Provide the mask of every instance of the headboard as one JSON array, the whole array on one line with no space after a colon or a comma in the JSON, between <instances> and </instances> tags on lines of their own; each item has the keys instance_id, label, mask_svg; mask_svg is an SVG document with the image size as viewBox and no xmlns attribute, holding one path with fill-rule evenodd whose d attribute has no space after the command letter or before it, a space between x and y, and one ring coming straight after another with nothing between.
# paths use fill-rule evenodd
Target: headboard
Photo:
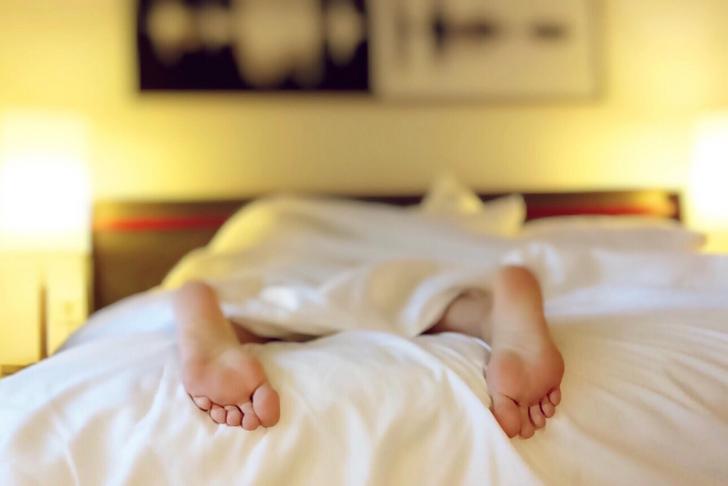
<instances>
[{"instance_id":1,"label":"headboard","mask_svg":"<svg viewBox=\"0 0 728 486\"><path fill-rule=\"evenodd\" d=\"M99 201L94 204L92 244L93 258L93 309L100 309L125 297L156 286L181 257L193 249L206 245L220 226L233 214L252 199L175 202ZM525 193L528 220L554 216L577 215L646 215L681 220L680 196L678 192L659 190L626 190L614 191L552 193ZM345 196L353 199L404 206L418 203L423 195L410 194L390 196ZM506 193L480 194L481 199L490 200Z\"/></svg>"}]
</instances>

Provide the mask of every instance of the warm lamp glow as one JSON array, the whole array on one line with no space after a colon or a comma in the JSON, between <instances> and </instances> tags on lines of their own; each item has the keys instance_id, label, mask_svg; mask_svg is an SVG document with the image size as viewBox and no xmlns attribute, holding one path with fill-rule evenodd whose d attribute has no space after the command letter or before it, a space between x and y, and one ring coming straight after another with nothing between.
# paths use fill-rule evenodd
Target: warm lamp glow
<instances>
[{"instance_id":1,"label":"warm lamp glow","mask_svg":"<svg viewBox=\"0 0 728 486\"><path fill-rule=\"evenodd\" d=\"M717 120L703 125L699 132L695 150L692 180L692 197L696 216L701 224L718 225L728 229L728 116L722 120Z\"/></svg>"},{"instance_id":2,"label":"warm lamp glow","mask_svg":"<svg viewBox=\"0 0 728 486\"><path fill-rule=\"evenodd\" d=\"M22 251L43 250L88 250L89 216L90 199L85 151L86 137L84 124L79 120L69 117L33 113L9 115L3 119L0 159L0 248Z\"/></svg>"},{"instance_id":3,"label":"warm lamp glow","mask_svg":"<svg viewBox=\"0 0 728 486\"><path fill-rule=\"evenodd\" d=\"M726 250L725 245L728 241L725 237L728 233L728 114L709 118L700 123L697 133L690 184L691 222L695 227L710 234L708 250Z\"/></svg>"}]
</instances>

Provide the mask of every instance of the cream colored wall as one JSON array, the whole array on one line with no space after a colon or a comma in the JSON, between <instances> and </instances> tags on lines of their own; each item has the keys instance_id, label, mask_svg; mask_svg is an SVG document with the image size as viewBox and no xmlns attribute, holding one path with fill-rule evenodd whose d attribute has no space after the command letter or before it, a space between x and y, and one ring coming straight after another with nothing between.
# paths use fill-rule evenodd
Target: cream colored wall
<instances>
[{"instance_id":1,"label":"cream colored wall","mask_svg":"<svg viewBox=\"0 0 728 486\"><path fill-rule=\"evenodd\" d=\"M483 189L553 189L628 186L683 186L688 170L691 124L696 113L728 101L728 62L728 3L724 0L603 0L605 92L599 101L578 103L417 105L383 104L360 98L312 99L288 97L270 98L229 95L139 95L134 81L133 2L118 0L3 0L0 5L0 113L22 107L79 111L92 122L92 179L96 197L166 198L253 194L277 188L313 190L379 192L423 189L435 173L449 167L473 185Z\"/></svg>"}]
</instances>

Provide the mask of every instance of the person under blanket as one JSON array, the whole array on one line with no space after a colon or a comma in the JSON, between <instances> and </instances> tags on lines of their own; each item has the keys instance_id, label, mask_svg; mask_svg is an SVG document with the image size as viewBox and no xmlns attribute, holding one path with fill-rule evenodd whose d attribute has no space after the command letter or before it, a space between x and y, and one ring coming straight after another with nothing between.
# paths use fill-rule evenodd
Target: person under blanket
<instances>
[{"instance_id":1,"label":"person under blanket","mask_svg":"<svg viewBox=\"0 0 728 486\"><path fill-rule=\"evenodd\" d=\"M544 315L541 291L538 281L528 269L518 266L504 266L495 274L490 293L473 289L463 292L449 304L440 319L432 324L427 333L455 332L483 339L492 349L485 373L492 402L491 410L505 433L510 437L529 438L553 416L561 398L560 385L564 371L563 359L551 337ZM174 308L184 386L197 407L206 412L215 423L252 430L274 426L280 418L280 403L278 394L268 381L261 363L240 344L263 343L271 340L246 331L244 322L232 323L225 318L215 291L202 281L187 282L175 293Z\"/></svg>"}]
</instances>

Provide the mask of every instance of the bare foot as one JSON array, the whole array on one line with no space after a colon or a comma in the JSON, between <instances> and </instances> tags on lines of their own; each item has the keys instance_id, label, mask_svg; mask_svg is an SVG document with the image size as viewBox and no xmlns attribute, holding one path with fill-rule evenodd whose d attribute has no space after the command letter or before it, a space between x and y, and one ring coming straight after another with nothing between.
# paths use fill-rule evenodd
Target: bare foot
<instances>
[{"instance_id":1,"label":"bare foot","mask_svg":"<svg viewBox=\"0 0 728 486\"><path fill-rule=\"evenodd\" d=\"M523 438L530 438L537 429L543 428L546 424L546 420L554 415L556 406L561 402L560 384L564 370L563 360L558 350L550 341L534 339L531 343L526 344L522 342L514 344L506 339L500 339L494 342L490 359L485 370L494 415L508 437L519 435Z\"/></svg>"},{"instance_id":2,"label":"bare foot","mask_svg":"<svg viewBox=\"0 0 728 486\"><path fill-rule=\"evenodd\" d=\"M495 279L492 304L486 294L476 291L466 292L451 303L441 320L431 331L437 332L446 331L462 332L482 338L491 344L492 352L485 371L494 415L504 431L510 438L519 435L523 438L530 438L536 430L544 427L548 418L552 417L561 399L560 384L565 370L562 356L552 340L544 317L540 290L537 282L529 271L520 267L504 267Z\"/></svg>"},{"instance_id":3,"label":"bare foot","mask_svg":"<svg viewBox=\"0 0 728 486\"><path fill-rule=\"evenodd\" d=\"M175 311L178 328L178 347L182 364L183 384L198 408L208 413L214 422L231 426L241 426L247 430L254 430L259 426L269 427L278 423L280 412L279 395L270 385L259 361L242 347L240 342L256 342L255 336L233 330L232 325L223 317L213 291L204 284L193 283L187 285L178 291L175 301Z\"/></svg>"},{"instance_id":4,"label":"bare foot","mask_svg":"<svg viewBox=\"0 0 728 486\"><path fill-rule=\"evenodd\" d=\"M278 423L280 406L278 395L268 382L259 361L244 350L242 346L237 343L204 349L193 343L194 349L189 353L181 351L183 367L183 382L187 391L200 409L207 412L215 423L242 427L248 430L255 430L259 425L269 427ZM186 346L180 345L180 350Z\"/></svg>"}]
</instances>

